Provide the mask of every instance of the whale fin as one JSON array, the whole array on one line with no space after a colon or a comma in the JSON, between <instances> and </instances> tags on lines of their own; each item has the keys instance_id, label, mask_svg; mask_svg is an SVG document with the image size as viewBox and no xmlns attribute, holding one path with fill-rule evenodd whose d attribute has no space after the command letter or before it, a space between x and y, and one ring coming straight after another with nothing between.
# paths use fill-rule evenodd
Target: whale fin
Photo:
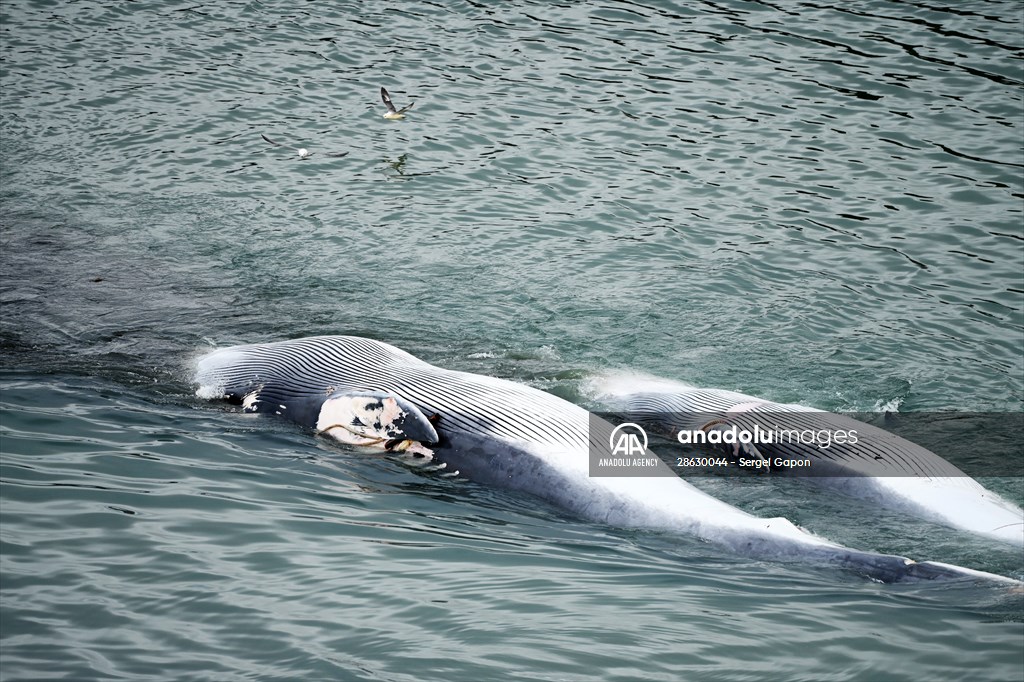
<instances>
[{"instance_id":1,"label":"whale fin","mask_svg":"<svg viewBox=\"0 0 1024 682\"><path fill-rule=\"evenodd\" d=\"M322 405L315 426L318 433L329 436L342 443L383 448L387 450L426 454L418 444L435 443L439 440L437 432L425 415L410 402L394 394L370 391L338 391L329 395Z\"/></svg>"}]
</instances>

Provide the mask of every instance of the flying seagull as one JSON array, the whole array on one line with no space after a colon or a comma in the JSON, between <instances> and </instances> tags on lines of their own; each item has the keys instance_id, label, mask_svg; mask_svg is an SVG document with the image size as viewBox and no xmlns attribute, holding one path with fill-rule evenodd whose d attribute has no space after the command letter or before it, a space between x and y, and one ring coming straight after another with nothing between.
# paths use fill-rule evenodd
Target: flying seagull
<instances>
[{"instance_id":1,"label":"flying seagull","mask_svg":"<svg viewBox=\"0 0 1024 682\"><path fill-rule=\"evenodd\" d=\"M305 148L298 148L297 152L299 159L304 160L311 157L314 154ZM330 157L338 158L346 156L349 152L327 152L323 155ZM261 136L267 143L277 147L283 147L286 146L273 140L272 140L262 133Z\"/></svg>"},{"instance_id":2,"label":"flying seagull","mask_svg":"<svg viewBox=\"0 0 1024 682\"><path fill-rule=\"evenodd\" d=\"M415 102L409 104L401 109L396 109L387 91L384 87L381 87L381 98L387 108L387 112L382 116L385 118L391 120L396 120L405 118L404 113L413 107Z\"/></svg>"}]
</instances>

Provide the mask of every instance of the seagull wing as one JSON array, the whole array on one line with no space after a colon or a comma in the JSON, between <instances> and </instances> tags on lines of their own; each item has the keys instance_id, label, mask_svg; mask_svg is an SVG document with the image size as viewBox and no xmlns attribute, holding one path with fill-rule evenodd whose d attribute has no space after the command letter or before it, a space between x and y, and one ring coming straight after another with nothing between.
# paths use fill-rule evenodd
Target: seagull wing
<instances>
[{"instance_id":1,"label":"seagull wing","mask_svg":"<svg viewBox=\"0 0 1024 682\"><path fill-rule=\"evenodd\" d=\"M265 135L261 134L262 139L266 141L268 143L274 146L280 147L283 146L283 145L272 140Z\"/></svg>"},{"instance_id":2,"label":"seagull wing","mask_svg":"<svg viewBox=\"0 0 1024 682\"><path fill-rule=\"evenodd\" d=\"M325 156L336 158L347 156L350 153L346 151L347 152L329 152L325 153Z\"/></svg>"},{"instance_id":3,"label":"seagull wing","mask_svg":"<svg viewBox=\"0 0 1024 682\"><path fill-rule=\"evenodd\" d=\"M407 111L413 107L415 103L416 102L413 102L408 105L397 111L397 113L401 114Z\"/></svg>"},{"instance_id":4,"label":"seagull wing","mask_svg":"<svg viewBox=\"0 0 1024 682\"><path fill-rule=\"evenodd\" d=\"M394 113L398 113L388 93L384 87L381 87L381 97L383 102L387 108L389 112Z\"/></svg>"}]
</instances>

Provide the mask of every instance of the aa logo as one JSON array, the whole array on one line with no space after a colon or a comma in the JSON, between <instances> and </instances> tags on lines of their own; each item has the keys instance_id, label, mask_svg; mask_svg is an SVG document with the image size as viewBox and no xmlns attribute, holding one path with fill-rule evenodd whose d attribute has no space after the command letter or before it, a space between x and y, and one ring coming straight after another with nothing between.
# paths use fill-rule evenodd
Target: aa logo
<instances>
[{"instance_id":1,"label":"aa logo","mask_svg":"<svg viewBox=\"0 0 1024 682\"><path fill-rule=\"evenodd\" d=\"M645 456L648 445L648 437L643 428L634 423L623 423L616 427L612 432L609 438L609 446L612 455L631 456Z\"/></svg>"}]
</instances>

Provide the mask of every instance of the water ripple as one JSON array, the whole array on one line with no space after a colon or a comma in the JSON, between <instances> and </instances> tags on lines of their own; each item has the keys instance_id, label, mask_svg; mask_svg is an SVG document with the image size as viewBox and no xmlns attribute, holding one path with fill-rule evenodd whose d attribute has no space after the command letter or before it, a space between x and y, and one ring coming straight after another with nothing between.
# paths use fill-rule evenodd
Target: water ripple
<instances>
[{"instance_id":1,"label":"water ripple","mask_svg":"<svg viewBox=\"0 0 1024 682\"><path fill-rule=\"evenodd\" d=\"M188 394L188 363L203 347L320 333L354 333L384 339L441 364L530 382L572 395L574 382L596 368L620 366L832 409L866 409L899 398L903 409L1021 409L1024 334L1021 17L1015 1L969 5L887 1L870 4L710 2L336 4L315 8L274 1L217 4L7 3L0 9L0 155L0 357L10 372L3 424L3 647L5 676L248 678L479 679L493 677L604 678L865 679L881 675L1019 679L1019 633L999 621L1019 617L1020 607L971 590L904 592L722 557L699 543L593 528L508 496L448 487L385 461L362 461L327 451L303 433L194 405ZM847 519L837 506L817 531L899 551L935 551L1007 572L1019 570L1019 558L887 518L885 529ZM416 106L404 122L383 121L379 87ZM759 490L715 490L737 504L758 503ZM828 498L796 512L811 526Z\"/></svg>"}]
</instances>

